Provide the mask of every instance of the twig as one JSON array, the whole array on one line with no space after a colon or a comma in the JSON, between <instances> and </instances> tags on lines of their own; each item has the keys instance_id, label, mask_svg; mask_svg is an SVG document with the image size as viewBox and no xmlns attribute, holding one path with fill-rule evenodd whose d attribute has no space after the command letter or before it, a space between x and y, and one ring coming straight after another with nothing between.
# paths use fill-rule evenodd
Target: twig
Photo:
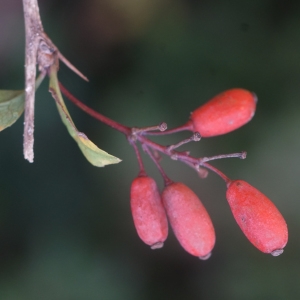
<instances>
[{"instance_id":1,"label":"twig","mask_svg":"<svg viewBox=\"0 0 300 300\"><path fill-rule=\"evenodd\" d=\"M86 81L88 81L87 77L85 76L63 56L44 31L40 17L38 4L37 0L23 0L23 4L25 27L25 40L26 38L25 47L25 105L24 128L24 135L23 150L24 156L29 162L33 162L34 156L33 146L34 144L34 115L35 93L36 63L39 65L39 71L42 73L47 74L50 66L55 64L58 69L58 62L59 58L63 62L74 72Z\"/></svg>"},{"instance_id":2,"label":"twig","mask_svg":"<svg viewBox=\"0 0 300 300\"><path fill-rule=\"evenodd\" d=\"M37 0L23 0L23 4L25 25L25 34L26 38L25 45L25 102L24 137L24 141L23 148L24 156L29 162L33 162L34 154L33 150L34 138L34 113L35 91L36 66L37 58L37 54L40 36L40 34L43 30L42 24L40 18L38 5Z\"/></svg>"}]
</instances>

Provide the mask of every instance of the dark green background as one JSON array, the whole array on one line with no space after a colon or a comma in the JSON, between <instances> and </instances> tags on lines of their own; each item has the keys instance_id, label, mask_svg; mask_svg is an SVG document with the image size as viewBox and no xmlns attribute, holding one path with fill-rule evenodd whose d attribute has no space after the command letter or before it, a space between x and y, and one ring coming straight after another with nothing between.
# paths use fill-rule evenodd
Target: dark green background
<instances>
[{"instance_id":1,"label":"dark green background","mask_svg":"<svg viewBox=\"0 0 300 300\"><path fill-rule=\"evenodd\" d=\"M98 146L123 160L120 164L98 169L90 165L83 157L61 121L53 101L48 92L46 79L36 94L35 147L35 163L29 164L22 156L23 117L13 126L0 133L0 300L27 300L154 299L300 299L299 253L300 205L299 199L300 129L300 2L279 0L218 1L174 0L65 0L39 1L42 19L46 32L65 55L90 79L90 83L84 82L62 65L58 76L66 87L91 107L120 122L130 126L155 125L165 120L171 128L187 121L191 111L219 92L234 87L242 87L256 92L259 100L255 118L244 127L227 135L200 141L183 148L192 150L193 156L206 156L248 150L247 160L230 159L213 163L230 177L244 179L270 197L285 217L289 228L289 242L283 255L275 257L261 253L248 242L234 221L225 199L225 183L211 172L206 180L199 179L194 171L177 162L164 158L163 166L173 180L184 182L197 193L207 208L215 225L217 240L212 257L207 261L201 261L185 252L171 233L162 250L152 251L140 241L134 229L129 204L130 183L139 171L134 153L123 136L88 116L68 102L68 107L78 128L89 136ZM19 89L24 87L24 30L21 0L0 0L0 89ZM149 159L144 157L150 176L155 177L162 188L162 181ZM173 137L155 139L164 144L175 143L189 135L180 134Z\"/></svg>"}]
</instances>

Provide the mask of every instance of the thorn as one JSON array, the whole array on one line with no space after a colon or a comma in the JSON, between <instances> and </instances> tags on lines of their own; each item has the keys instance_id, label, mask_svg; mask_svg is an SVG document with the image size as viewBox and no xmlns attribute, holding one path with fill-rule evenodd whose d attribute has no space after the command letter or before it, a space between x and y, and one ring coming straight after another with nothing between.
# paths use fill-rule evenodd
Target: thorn
<instances>
[{"instance_id":1,"label":"thorn","mask_svg":"<svg viewBox=\"0 0 300 300\"><path fill-rule=\"evenodd\" d=\"M65 56L64 57L60 51L58 51L58 56L61 61L70 69L80 77L84 80L88 82L89 81L87 77L80 72L74 65L69 62Z\"/></svg>"}]
</instances>

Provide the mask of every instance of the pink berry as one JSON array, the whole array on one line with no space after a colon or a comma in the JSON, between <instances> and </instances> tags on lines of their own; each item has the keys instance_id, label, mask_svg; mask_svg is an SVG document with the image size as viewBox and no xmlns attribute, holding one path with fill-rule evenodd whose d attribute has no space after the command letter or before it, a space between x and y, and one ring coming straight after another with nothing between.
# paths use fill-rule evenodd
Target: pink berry
<instances>
[{"instance_id":1,"label":"pink berry","mask_svg":"<svg viewBox=\"0 0 300 300\"><path fill-rule=\"evenodd\" d=\"M156 183L151 177L143 176L139 176L133 180L131 187L131 194L130 198L131 210L135 227L139 236L143 242L151 246L152 249L161 248L168 235L168 223L167 218Z\"/></svg>"},{"instance_id":2,"label":"pink berry","mask_svg":"<svg viewBox=\"0 0 300 300\"><path fill-rule=\"evenodd\" d=\"M251 120L254 115L256 107L257 98L255 94L243 89L235 88L223 92L214 97L206 103L195 110L191 115L191 119L193 126L193 132L199 132L202 137L211 137L228 133L242 126Z\"/></svg>"},{"instance_id":3,"label":"pink berry","mask_svg":"<svg viewBox=\"0 0 300 300\"><path fill-rule=\"evenodd\" d=\"M166 187L162 194L162 199L172 228L176 237L184 249L189 253L202 259L208 259L215 244L215 231L211 219L202 203L195 193L185 185L181 183L172 183Z\"/></svg>"},{"instance_id":4,"label":"pink berry","mask_svg":"<svg viewBox=\"0 0 300 300\"><path fill-rule=\"evenodd\" d=\"M243 180L234 180L229 183L226 195L229 204L234 217L243 232L251 243L262 252L266 253L270 253L275 256L277 256L281 254L288 241L288 232L287 225L282 215L273 203L263 194L255 188Z\"/></svg>"}]
</instances>

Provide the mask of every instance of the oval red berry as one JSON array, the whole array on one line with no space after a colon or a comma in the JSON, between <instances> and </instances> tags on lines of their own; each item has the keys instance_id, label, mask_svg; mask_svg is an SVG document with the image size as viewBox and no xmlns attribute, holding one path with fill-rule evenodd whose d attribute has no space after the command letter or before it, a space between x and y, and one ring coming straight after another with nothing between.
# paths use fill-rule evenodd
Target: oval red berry
<instances>
[{"instance_id":1,"label":"oval red berry","mask_svg":"<svg viewBox=\"0 0 300 300\"><path fill-rule=\"evenodd\" d=\"M266 253L270 253L275 256L281 254L288 240L288 232L287 225L283 217L271 200L258 190L246 182L241 180L236 180L229 183L226 195L229 204L234 217L243 232L251 243L262 252Z\"/></svg>"},{"instance_id":2,"label":"oval red berry","mask_svg":"<svg viewBox=\"0 0 300 300\"><path fill-rule=\"evenodd\" d=\"M206 103L191 113L191 118L194 132L199 132L202 137L210 137L228 133L242 126L251 120L255 112L257 99L256 95L245 89L236 88L225 91L214 97Z\"/></svg>"},{"instance_id":3,"label":"oval red berry","mask_svg":"<svg viewBox=\"0 0 300 300\"><path fill-rule=\"evenodd\" d=\"M165 188L162 194L162 199L172 228L176 237L184 249L191 254L202 259L207 259L210 255L215 243L215 233L214 228L208 213L203 205L195 193L185 185L181 183L172 183Z\"/></svg>"},{"instance_id":4,"label":"oval red berry","mask_svg":"<svg viewBox=\"0 0 300 300\"><path fill-rule=\"evenodd\" d=\"M168 223L167 218L156 183L151 177L141 176L134 179L131 186L131 193L130 198L131 210L135 227L139 236L143 242L151 246L152 249L161 248L168 235Z\"/></svg>"}]
</instances>

